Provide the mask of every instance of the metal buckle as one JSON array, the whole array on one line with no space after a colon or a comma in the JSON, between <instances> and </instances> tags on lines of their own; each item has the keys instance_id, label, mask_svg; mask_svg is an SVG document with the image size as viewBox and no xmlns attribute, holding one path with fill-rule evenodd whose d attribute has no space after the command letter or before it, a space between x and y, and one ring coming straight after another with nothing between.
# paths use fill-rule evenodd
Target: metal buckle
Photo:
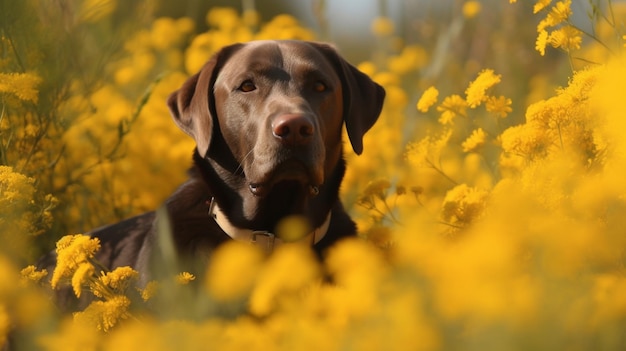
<instances>
[{"instance_id":1,"label":"metal buckle","mask_svg":"<svg viewBox=\"0 0 626 351\"><path fill-rule=\"evenodd\" d=\"M256 244L257 242L257 238L258 236L262 236L267 237L267 249L266 247L267 252L271 252L273 250L275 242L275 235L272 233L265 231L253 231L252 234L251 238L251 242L252 244Z\"/></svg>"},{"instance_id":2,"label":"metal buckle","mask_svg":"<svg viewBox=\"0 0 626 351\"><path fill-rule=\"evenodd\" d=\"M215 220L217 217L216 213L214 213L215 203L214 197L211 197L211 198L210 202L206 201L209 203L208 210L208 212L209 216Z\"/></svg>"}]
</instances>

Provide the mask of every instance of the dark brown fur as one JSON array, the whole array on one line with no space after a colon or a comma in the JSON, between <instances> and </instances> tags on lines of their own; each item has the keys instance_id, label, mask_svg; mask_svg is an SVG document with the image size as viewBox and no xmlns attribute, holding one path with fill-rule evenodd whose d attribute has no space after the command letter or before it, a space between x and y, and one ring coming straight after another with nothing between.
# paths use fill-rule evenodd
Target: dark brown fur
<instances>
[{"instance_id":1,"label":"dark brown fur","mask_svg":"<svg viewBox=\"0 0 626 351\"><path fill-rule=\"evenodd\" d=\"M173 243L180 257L207 257L211 251L230 238L207 213L209 202L213 197L233 225L242 228L272 231L282 218L295 214L305 217L313 228L320 226L331 211L331 221L327 234L313 248L319 254L339 239L356 233L355 224L344 211L338 197L339 187L345 171L345 162L342 155L342 125L346 126L351 144L357 155L363 151L362 138L379 117L385 93L383 89L340 57L333 48L324 44L295 41L265 41L227 46L209 60L199 73L189 78L180 89L170 96L168 104L176 124L196 141L190 178L165 203L171 225ZM103 243L97 259L110 269L120 266L131 266L138 270L144 283L149 275L152 258L157 248L156 223L160 223L154 211L90 232ZM55 259L51 256L41 262L40 266L52 267ZM311 194L310 187L318 187L319 195Z\"/></svg>"}]
</instances>

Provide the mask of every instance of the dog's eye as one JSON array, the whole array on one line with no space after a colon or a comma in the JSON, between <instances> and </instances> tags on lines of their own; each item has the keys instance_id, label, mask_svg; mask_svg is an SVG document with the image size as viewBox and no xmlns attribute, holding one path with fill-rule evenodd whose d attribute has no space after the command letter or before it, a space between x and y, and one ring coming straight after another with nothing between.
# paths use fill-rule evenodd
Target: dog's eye
<instances>
[{"instance_id":1,"label":"dog's eye","mask_svg":"<svg viewBox=\"0 0 626 351\"><path fill-rule=\"evenodd\" d=\"M256 86L255 85L252 81L248 80L245 80L237 89L243 92L250 92L256 90Z\"/></svg>"},{"instance_id":2,"label":"dog's eye","mask_svg":"<svg viewBox=\"0 0 626 351\"><path fill-rule=\"evenodd\" d=\"M323 92L327 91L328 87L327 86L324 82L320 81L318 81L314 83L313 88L316 92Z\"/></svg>"}]
</instances>

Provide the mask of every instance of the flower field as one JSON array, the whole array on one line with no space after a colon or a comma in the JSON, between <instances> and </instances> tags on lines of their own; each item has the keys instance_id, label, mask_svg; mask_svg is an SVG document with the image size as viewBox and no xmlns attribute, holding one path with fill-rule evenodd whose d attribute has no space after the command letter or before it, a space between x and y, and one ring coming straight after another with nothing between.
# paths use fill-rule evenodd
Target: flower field
<instances>
[{"instance_id":1,"label":"flower field","mask_svg":"<svg viewBox=\"0 0 626 351\"><path fill-rule=\"evenodd\" d=\"M155 1L75 0L49 2L0 0L0 347L23 350L525 350L626 350L626 3L607 0L457 1L444 11L413 21L382 15L371 19L371 56L353 64L386 88L387 96L381 118L364 139L364 155L358 156L345 146L348 169L341 191L344 204L359 226L359 237L336 244L319 263L309 248L294 244L281 246L268 258L249 245L232 242L218 249L204 274L169 269L170 275L137 288L137 272L126 266L102 274L93 258L101 243L78 233L156 208L185 178L195 143L172 123L164 100L224 45L258 39L325 40L324 31L307 28L289 13L263 18L255 8L263 2L243 1L243 10L212 6L201 23L190 18L162 16ZM94 302L76 313L61 313L51 301L52 290L69 285L77 296L94 295ZM60 263L54 272L40 272L33 265L39 256L56 247Z\"/></svg>"}]
</instances>

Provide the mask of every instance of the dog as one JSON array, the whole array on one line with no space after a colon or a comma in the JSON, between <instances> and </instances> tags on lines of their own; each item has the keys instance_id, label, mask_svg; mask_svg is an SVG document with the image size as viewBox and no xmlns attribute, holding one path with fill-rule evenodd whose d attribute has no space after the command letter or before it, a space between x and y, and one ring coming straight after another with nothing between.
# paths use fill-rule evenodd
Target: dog
<instances>
[{"instance_id":1,"label":"dog","mask_svg":"<svg viewBox=\"0 0 626 351\"><path fill-rule=\"evenodd\" d=\"M293 215L305 219L313 230L300 241L306 241L320 257L327 248L342 238L356 235L356 226L345 211L339 199L339 188L346 169L343 153L342 129L344 125L353 150L360 155L363 150L363 136L379 118L385 95L384 89L341 57L332 46L322 43L298 41L256 41L224 47L213 56L198 73L192 76L168 98L167 103L176 125L195 140L196 146L188 181L178 188L165 202L172 243L179 257L209 257L211 252L229 239L261 244L269 251L281 240L273 234L279 221ZM101 249L95 258L108 269L129 265L139 271L141 279L146 281L150 275L151 263L159 244L157 236L160 212L150 212L87 233L100 239ZM39 266L55 266L53 257Z\"/></svg>"}]
</instances>

